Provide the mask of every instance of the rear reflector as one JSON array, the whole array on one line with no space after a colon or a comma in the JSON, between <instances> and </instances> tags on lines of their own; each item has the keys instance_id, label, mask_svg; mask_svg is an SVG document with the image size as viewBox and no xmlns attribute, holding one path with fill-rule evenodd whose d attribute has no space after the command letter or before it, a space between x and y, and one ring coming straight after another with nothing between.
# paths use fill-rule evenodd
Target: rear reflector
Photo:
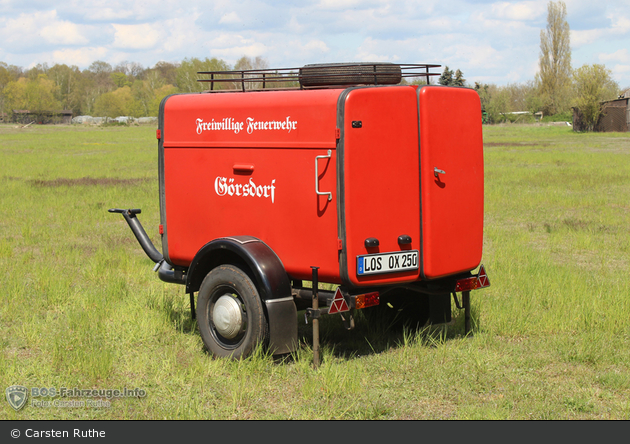
<instances>
[{"instance_id":1,"label":"rear reflector","mask_svg":"<svg viewBox=\"0 0 630 444\"><path fill-rule=\"evenodd\" d=\"M490 283L487 274L483 265L481 265L478 275L463 279L457 281L456 286L454 291L457 292L468 291L486 287L490 286Z\"/></svg>"},{"instance_id":2,"label":"rear reflector","mask_svg":"<svg viewBox=\"0 0 630 444\"><path fill-rule=\"evenodd\" d=\"M378 292L369 293L355 296L355 309L361 309L372 306L379 305L380 301Z\"/></svg>"},{"instance_id":3,"label":"rear reflector","mask_svg":"<svg viewBox=\"0 0 630 444\"><path fill-rule=\"evenodd\" d=\"M338 287L333 298L329 309L328 314L332 314L344 312L349 311L350 309L339 287Z\"/></svg>"}]
</instances>

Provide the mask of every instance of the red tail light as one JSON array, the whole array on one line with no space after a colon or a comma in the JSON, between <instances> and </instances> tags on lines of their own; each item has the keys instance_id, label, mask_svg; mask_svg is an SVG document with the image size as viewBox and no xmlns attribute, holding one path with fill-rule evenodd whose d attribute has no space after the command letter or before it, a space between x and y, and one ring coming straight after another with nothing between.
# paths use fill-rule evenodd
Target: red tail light
<instances>
[{"instance_id":1,"label":"red tail light","mask_svg":"<svg viewBox=\"0 0 630 444\"><path fill-rule=\"evenodd\" d=\"M361 309L372 306L379 305L380 301L378 292L366 293L368 294L357 295L355 299L355 309Z\"/></svg>"},{"instance_id":2,"label":"red tail light","mask_svg":"<svg viewBox=\"0 0 630 444\"><path fill-rule=\"evenodd\" d=\"M462 279L457 281L455 289L455 292L470 291L478 288L478 278L476 277L469 277L471 278Z\"/></svg>"},{"instance_id":3,"label":"red tail light","mask_svg":"<svg viewBox=\"0 0 630 444\"><path fill-rule=\"evenodd\" d=\"M468 291L486 287L490 286L489 279L483 265L481 265L478 275L463 279L457 281L456 286L454 291L457 292Z\"/></svg>"}]
</instances>

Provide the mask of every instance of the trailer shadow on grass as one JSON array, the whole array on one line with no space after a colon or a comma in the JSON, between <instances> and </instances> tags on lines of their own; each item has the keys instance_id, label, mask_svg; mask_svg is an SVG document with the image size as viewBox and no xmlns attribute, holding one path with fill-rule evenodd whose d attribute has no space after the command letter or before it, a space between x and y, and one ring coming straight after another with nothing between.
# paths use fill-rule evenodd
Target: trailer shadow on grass
<instances>
[{"instance_id":1,"label":"trailer shadow on grass","mask_svg":"<svg viewBox=\"0 0 630 444\"><path fill-rule=\"evenodd\" d=\"M172 293L166 293L157 297L150 302L149 306L160 312L165 318L169 324L173 326L180 333L199 335L196 317L193 319L187 295L185 300L180 300L179 295Z\"/></svg>"},{"instance_id":2,"label":"trailer shadow on grass","mask_svg":"<svg viewBox=\"0 0 630 444\"><path fill-rule=\"evenodd\" d=\"M465 336L464 319L464 311L453 308L452 321L447 324L436 324L412 325L408 322L392 322L388 320L381 321L367 318L361 310L354 311L354 328L348 331L340 315L325 315L319 318L320 348L336 358L348 360L364 356L377 355L392 349L400 349L418 343L426 347L434 347L443 342ZM189 305L178 300L165 295L154 303L177 331L187 335L200 335L196 319L192 319ZM313 342L313 326L311 318L305 323L305 310L298 311L298 338L300 346L312 350ZM472 336L479 328L479 315L474 303L471 308L471 317L472 331L467 334ZM293 360L289 354L274 360L278 365Z\"/></svg>"},{"instance_id":3,"label":"trailer shadow on grass","mask_svg":"<svg viewBox=\"0 0 630 444\"><path fill-rule=\"evenodd\" d=\"M402 348L419 343L427 347L435 347L440 343L465 336L465 326L464 311L455 309L453 313L451 322L444 324L432 324L414 325L408 322L397 322L389 323L369 322L360 310L354 312L355 327L348 331L339 315L328 315L320 317L320 346L322 350L328 349L333 356L342 359L350 359L383 353L389 350ZM303 310L298 315L298 339L302 345L311 349L313 345L313 328L311 320L306 324ZM471 330L466 336L472 336L480 327L478 313L473 303L471 310Z\"/></svg>"}]
</instances>

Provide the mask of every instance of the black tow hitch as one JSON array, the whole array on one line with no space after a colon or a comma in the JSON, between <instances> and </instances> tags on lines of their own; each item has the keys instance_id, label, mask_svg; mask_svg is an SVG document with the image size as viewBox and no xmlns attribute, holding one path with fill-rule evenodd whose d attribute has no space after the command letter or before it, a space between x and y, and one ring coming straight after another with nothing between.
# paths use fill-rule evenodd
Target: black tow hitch
<instances>
[{"instance_id":1,"label":"black tow hitch","mask_svg":"<svg viewBox=\"0 0 630 444\"><path fill-rule=\"evenodd\" d=\"M136 215L141 213L141 209L123 209L113 208L108 210L111 213L118 213L122 214L142 248L149 258L156 263L153 271L158 271L158 276L161 280L170 283L186 285L186 278L183 272L179 270L175 270L164 258L162 254L157 250L142 226Z\"/></svg>"}]
</instances>

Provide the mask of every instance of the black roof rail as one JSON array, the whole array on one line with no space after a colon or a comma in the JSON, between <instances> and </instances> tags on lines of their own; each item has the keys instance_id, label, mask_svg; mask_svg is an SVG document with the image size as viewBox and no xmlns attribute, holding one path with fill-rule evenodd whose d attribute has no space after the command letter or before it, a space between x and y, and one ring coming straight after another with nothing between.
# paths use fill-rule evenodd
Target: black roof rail
<instances>
[{"instance_id":1,"label":"black roof rail","mask_svg":"<svg viewBox=\"0 0 630 444\"><path fill-rule=\"evenodd\" d=\"M299 68L257 69L222 71L206 71L198 72L199 75L209 75L210 78L198 79L199 82L210 83L210 91L221 91L275 89L302 89L347 87L353 85L376 85L399 84L403 78L424 78L428 84L431 76L441 75L429 70L442 66L434 64L399 64L379 62L375 63L360 62L352 63L310 64ZM228 84L229 89L215 89L215 85Z\"/></svg>"}]
</instances>

